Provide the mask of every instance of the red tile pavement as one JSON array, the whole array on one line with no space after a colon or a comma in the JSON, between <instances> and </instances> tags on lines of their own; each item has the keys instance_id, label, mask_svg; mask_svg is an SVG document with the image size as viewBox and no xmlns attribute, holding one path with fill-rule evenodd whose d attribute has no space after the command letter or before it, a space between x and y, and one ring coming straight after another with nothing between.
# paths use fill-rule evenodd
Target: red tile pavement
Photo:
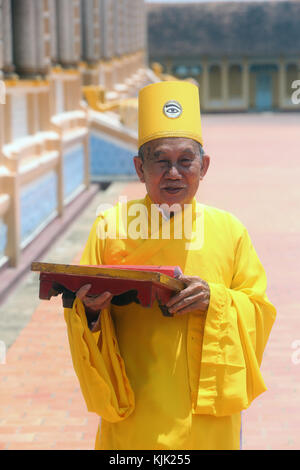
<instances>
[{"instance_id":1,"label":"red tile pavement","mask_svg":"<svg viewBox=\"0 0 300 470\"><path fill-rule=\"evenodd\" d=\"M300 340L300 291L298 287L300 276L299 250L300 244L300 220L299 216L300 200L300 164L299 141L300 115L267 115L256 115L222 117L210 117L205 121L204 132L207 141L206 150L213 158L211 167L202 191L204 202L227 209L237 215L247 226L259 255L267 272L269 297L277 307L277 319L270 337L262 365L262 372L268 388L268 392L259 397L243 415L244 423L244 449L300 449L300 350L298 356L298 364L292 362L292 356L295 351L292 347L293 341Z\"/></svg>"},{"instance_id":2,"label":"red tile pavement","mask_svg":"<svg viewBox=\"0 0 300 470\"><path fill-rule=\"evenodd\" d=\"M292 347L293 341L300 340L299 318L300 300L299 285L300 274L299 251L300 229L299 206L300 200L299 115L282 114L274 115L234 115L206 116L202 119L206 151L212 156L211 168L200 188L198 198L208 204L229 210L241 219L247 227L266 270L269 282L268 295L278 309L278 316L267 347L262 366L262 371L269 391L260 397L243 414L243 448L248 449L300 449L300 363L292 362L292 354L296 352ZM87 412L73 369L69 351L66 331L59 298L50 302L41 302L27 325L9 350L5 364L0 366L1 401L0 406L0 449L93 449L99 418ZM124 192L130 199L144 195L144 188L137 183L130 183Z\"/></svg>"},{"instance_id":3,"label":"red tile pavement","mask_svg":"<svg viewBox=\"0 0 300 470\"><path fill-rule=\"evenodd\" d=\"M22 449L93 449L99 418L87 412L73 369L60 299L52 299L51 302L42 301L34 313L30 322L25 328L8 351L5 365L0 365L0 382L1 392L0 415L0 446L5 449L13 450Z\"/></svg>"}]
</instances>

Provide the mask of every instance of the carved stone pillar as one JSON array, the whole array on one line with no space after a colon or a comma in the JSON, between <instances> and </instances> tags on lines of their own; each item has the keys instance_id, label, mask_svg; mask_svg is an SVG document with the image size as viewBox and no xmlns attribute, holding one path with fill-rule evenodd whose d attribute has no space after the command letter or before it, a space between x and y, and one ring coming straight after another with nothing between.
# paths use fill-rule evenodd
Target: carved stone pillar
<instances>
[{"instance_id":1,"label":"carved stone pillar","mask_svg":"<svg viewBox=\"0 0 300 470\"><path fill-rule=\"evenodd\" d=\"M56 0L57 22L58 53L58 62L65 67L76 67L80 61L81 57L81 17L80 0Z\"/></svg>"},{"instance_id":2,"label":"carved stone pillar","mask_svg":"<svg viewBox=\"0 0 300 470\"><path fill-rule=\"evenodd\" d=\"M143 50L147 49L146 48L147 40L146 41L147 36L146 17L146 8L144 0L138 0L137 3L137 32L136 51Z\"/></svg>"},{"instance_id":3,"label":"carved stone pillar","mask_svg":"<svg viewBox=\"0 0 300 470\"><path fill-rule=\"evenodd\" d=\"M81 2L82 22L82 59L87 62L92 64L96 63L100 60L101 56L101 42L100 19L101 14L100 11L100 0L85 0Z\"/></svg>"},{"instance_id":4,"label":"carved stone pillar","mask_svg":"<svg viewBox=\"0 0 300 470\"><path fill-rule=\"evenodd\" d=\"M2 0L2 10L3 32L3 68L4 74L9 75L14 71L13 56L12 30L12 15L11 0Z\"/></svg>"},{"instance_id":5,"label":"carved stone pillar","mask_svg":"<svg viewBox=\"0 0 300 470\"><path fill-rule=\"evenodd\" d=\"M5 86L1 79L2 79L3 75L3 71L2 73L4 59L3 58L3 9L3 4L2 0L0 0L0 161L2 165L2 148L4 140L4 128L3 121L4 123L3 114L3 104L4 104L6 100L5 93Z\"/></svg>"},{"instance_id":6,"label":"carved stone pillar","mask_svg":"<svg viewBox=\"0 0 300 470\"><path fill-rule=\"evenodd\" d=\"M49 2L50 27L50 35L51 61L54 66L58 63L58 43L57 22L57 15L56 0L48 0Z\"/></svg>"},{"instance_id":7,"label":"carved stone pillar","mask_svg":"<svg viewBox=\"0 0 300 470\"><path fill-rule=\"evenodd\" d=\"M112 59L115 53L114 46L114 0L101 0L101 9L100 13L101 17L102 45L102 56L107 60Z\"/></svg>"},{"instance_id":8,"label":"carved stone pillar","mask_svg":"<svg viewBox=\"0 0 300 470\"><path fill-rule=\"evenodd\" d=\"M127 22L128 11L129 5L128 0L114 0L114 31L115 51L115 55L120 57L126 53L127 45L127 33L128 29Z\"/></svg>"},{"instance_id":9,"label":"carved stone pillar","mask_svg":"<svg viewBox=\"0 0 300 470\"><path fill-rule=\"evenodd\" d=\"M129 4L127 12L127 49L126 53L131 55L134 51L136 31L136 19L137 15L136 6L136 0L128 0L128 4Z\"/></svg>"},{"instance_id":10,"label":"carved stone pillar","mask_svg":"<svg viewBox=\"0 0 300 470\"><path fill-rule=\"evenodd\" d=\"M48 2L37 0L12 0L13 41L14 45L14 57L16 72L23 76L34 77L38 75L45 75L49 72L50 60L50 32L49 7Z\"/></svg>"},{"instance_id":11,"label":"carved stone pillar","mask_svg":"<svg viewBox=\"0 0 300 470\"><path fill-rule=\"evenodd\" d=\"M3 17L2 4L2 0L0 0L0 80L2 77L2 72L4 60L3 57Z\"/></svg>"}]
</instances>

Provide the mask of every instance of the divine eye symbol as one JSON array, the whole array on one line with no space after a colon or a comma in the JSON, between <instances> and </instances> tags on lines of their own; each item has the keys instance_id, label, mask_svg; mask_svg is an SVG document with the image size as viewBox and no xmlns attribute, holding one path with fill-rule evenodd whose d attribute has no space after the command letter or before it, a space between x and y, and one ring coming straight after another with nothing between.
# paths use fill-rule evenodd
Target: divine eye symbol
<instances>
[{"instance_id":1,"label":"divine eye symbol","mask_svg":"<svg viewBox=\"0 0 300 470\"><path fill-rule=\"evenodd\" d=\"M165 115L169 118L178 118L182 113L182 106L177 101L171 100L173 101L168 101L164 106L163 111Z\"/></svg>"}]
</instances>

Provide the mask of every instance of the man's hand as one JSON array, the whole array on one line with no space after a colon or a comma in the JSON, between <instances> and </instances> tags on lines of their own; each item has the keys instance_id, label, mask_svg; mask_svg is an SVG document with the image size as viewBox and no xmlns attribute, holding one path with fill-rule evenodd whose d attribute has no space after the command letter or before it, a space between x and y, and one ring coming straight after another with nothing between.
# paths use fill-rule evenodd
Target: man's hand
<instances>
[{"instance_id":1,"label":"man's hand","mask_svg":"<svg viewBox=\"0 0 300 470\"><path fill-rule=\"evenodd\" d=\"M170 299L166 305L170 313L174 315L179 315L194 311L199 309L202 313L206 313L208 309L210 300L210 289L208 285L205 281L198 277L192 277L181 275L178 279L184 282L187 287Z\"/></svg>"},{"instance_id":2,"label":"man's hand","mask_svg":"<svg viewBox=\"0 0 300 470\"><path fill-rule=\"evenodd\" d=\"M83 302L88 322L89 322L89 326L92 332L96 332L100 330L100 314L102 309L109 307L111 300L113 296L110 292L106 292L96 297L88 297L87 294L91 287L91 283L83 286L77 291L76 296Z\"/></svg>"}]
</instances>

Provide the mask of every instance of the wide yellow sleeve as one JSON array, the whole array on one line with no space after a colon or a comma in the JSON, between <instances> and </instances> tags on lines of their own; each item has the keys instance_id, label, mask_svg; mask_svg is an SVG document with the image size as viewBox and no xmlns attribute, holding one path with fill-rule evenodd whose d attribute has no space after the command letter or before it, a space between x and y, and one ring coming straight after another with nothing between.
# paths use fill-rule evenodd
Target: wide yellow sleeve
<instances>
[{"instance_id":1,"label":"wide yellow sleeve","mask_svg":"<svg viewBox=\"0 0 300 470\"><path fill-rule=\"evenodd\" d=\"M196 413L220 416L230 415L247 408L255 398L267 389L261 374L260 367L264 351L276 314L276 310L266 296L266 277L264 269L251 242L248 232L245 228L236 248L234 264L234 273L230 289L219 283L208 283L211 291L210 305L207 314L204 332L202 356Z\"/></svg>"},{"instance_id":2,"label":"wide yellow sleeve","mask_svg":"<svg viewBox=\"0 0 300 470\"><path fill-rule=\"evenodd\" d=\"M92 333L88 326L83 303L76 298L72 309L64 309L65 320L67 325L70 348L74 369L78 378L83 396L87 405L88 411L96 413L108 422L118 422L130 415L134 409L134 394L126 374L124 362L120 354L114 327L109 309L104 309L101 313L101 326L100 333ZM104 241L99 238L97 234L99 218L95 222L91 231L81 259L81 264L94 265L101 264L101 253L104 248Z\"/></svg>"},{"instance_id":3,"label":"wide yellow sleeve","mask_svg":"<svg viewBox=\"0 0 300 470\"><path fill-rule=\"evenodd\" d=\"M105 237L100 236L105 228L105 224L103 216L99 216L95 220L89 235L88 239L81 257L80 264L85 265L101 265L103 261L103 256L105 248Z\"/></svg>"}]
</instances>

